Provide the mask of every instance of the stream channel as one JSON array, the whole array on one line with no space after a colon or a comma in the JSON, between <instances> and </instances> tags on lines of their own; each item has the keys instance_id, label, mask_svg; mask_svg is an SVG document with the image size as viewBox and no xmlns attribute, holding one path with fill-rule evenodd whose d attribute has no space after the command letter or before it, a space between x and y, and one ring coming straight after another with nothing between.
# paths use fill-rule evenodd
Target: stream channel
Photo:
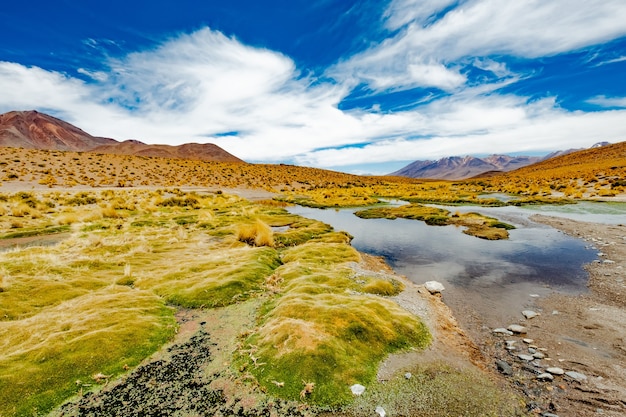
<instances>
[{"instance_id":1,"label":"stream channel","mask_svg":"<svg viewBox=\"0 0 626 417\"><path fill-rule=\"evenodd\" d=\"M383 257L396 272L419 284L433 280L444 283L443 299L452 310L462 326L476 330L475 326L502 327L518 320L523 309L533 307L533 301L555 291L571 294L585 293L588 275L582 266L598 258L598 250L583 240L572 238L553 228L533 222L530 218L533 214L568 217L577 220L604 223L626 223L626 204L580 203L564 206L516 207L512 206L493 208L470 206L443 207L453 212L478 212L515 225L508 240L488 241L464 234L461 228L454 226L430 226L421 221L404 219L362 219L354 215L355 209L319 209L297 206L288 209L292 213L322 221L353 236L352 246L362 252Z\"/></svg>"}]
</instances>

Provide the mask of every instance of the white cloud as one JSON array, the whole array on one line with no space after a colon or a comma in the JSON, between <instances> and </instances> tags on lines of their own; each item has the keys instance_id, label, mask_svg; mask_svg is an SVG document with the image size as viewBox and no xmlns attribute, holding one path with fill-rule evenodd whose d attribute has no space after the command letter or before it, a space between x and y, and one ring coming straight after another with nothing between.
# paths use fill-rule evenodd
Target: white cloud
<instances>
[{"instance_id":1,"label":"white cloud","mask_svg":"<svg viewBox=\"0 0 626 417\"><path fill-rule=\"evenodd\" d=\"M447 70L449 79L459 72L452 67L467 58L506 55L527 58L535 58L563 53L615 39L626 35L626 7L623 0L531 0L521 1L499 0L468 0L448 9L455 1L437 1L397 0L389 6L386 15L388 26L395 29L402 27L393 37L340 63L329 70L329 74L339 80L348 80L353 83L366 82L374 89L381 90L407 89L417 87L438 87L448 91L460 87L460 79L455 83L440 83L441 77L415 76L414 68L421 65L438 66ZM495 61L490 61L490 68L500 71ZM442 13L438 20L431 19L438 13Z\"/></svg>"},{"instance_id":2,"label":"white cloud","mask_svg":"<svg viewBox=\"0 0 626 417\"><path fill-rule=\"evenodd\" d=\"M513 22L513 16L534 21L523 12L534 13L535 26L562 13L564 21L553 23L562 30L579 29L579 10L556 12L561 2L533 2L465 1L437 22L432 17L455 1L394 1L388 10L387 23L391 29L406 25L395 37L332 68L340 83L324 82L303 76L290 58L273 51L251 47L208 28L174 37L153 48L106 61L97 72L85 67L77 71L91 79L89 83L58 72L0 61L0 111L31 109L47 110L94 135L156 143L213 142L247 161L292 162L321 167L334 167L402 160L439 158L450 155L501 152L535 152L586 146L602 140L613 142L626 140L625 111L571 112L559 108L555 97L529 102L527 98L496 92L521 78L488 54L508 50L520 55L563 50L612 36L610 10L602 5L615 6L616 2L595 3L596 13L590 15L588 24L597 32L577 42L556 40L557 36L521 32L522 23ZM375 89L394 90L412 86L435 86L449 92L448 96L433 98L408 111L382 112L376 103L368 110L341 111L338 105L356 83L365 81ZM462 67L470 64L499 78L487 84L470 85ZM624 99L599 96L589 102L619 108ZM551 45L527 46L542 41ZM226 132L238 132L233 136L221 136ZM402 15L403 8L414 12ZM607 26L598 29L599 21ZM590 13L582 2L579 6ZM459 14L466 14L464 23Z\"/></svg>"},{"instance_id":3,"label":"white cloud","mask_svg":"<svg viewBox=\"0 0 626 417\"><path fill-rule=\"evenodd\" d=\"M587 100L587 102L603 107L617 107L626 108L626 97L608 97L601 95Z\"/></svg>"}]
</instances>

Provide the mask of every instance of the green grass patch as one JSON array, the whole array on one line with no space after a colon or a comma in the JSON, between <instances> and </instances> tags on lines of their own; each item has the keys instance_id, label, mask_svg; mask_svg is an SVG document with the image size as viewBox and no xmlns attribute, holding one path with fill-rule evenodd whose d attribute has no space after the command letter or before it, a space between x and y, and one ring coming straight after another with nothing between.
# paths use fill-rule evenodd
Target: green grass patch
<instances>
[{"instance_id":1,"label":"green grass patch","mask_svg":"<svg viewBox=\"0 0 626 417\"><path fill-rule=\"evenodd\" d=\"M18 231L4 234L0 236L0 239L8 239L29 237L49 235L51 234L64 233L70 231L70 225L62 225L60 226L49 226L30 228L25 228Z\"/></svg>"},{"instance_id":2,"label":"green grass patch","mask_svg":"<svg viewBox=\"0 0 626 417\"><path fill-rule=\"evenodd\" d=\"M381 218L390 219L403 218L424 221L427 225L438 226L454 225L466 227L463 233L483 239L492 240L506 239L510 236L507 231L515 228L514 226L500 221L499 220L476 213L456 214L452 215L448 210L425 206L413 203L398 207L377 207L355 212L358 217L366 219L374 219Z\"/></svg>"},{"instance_id":3,"label":"green grass patch","mask_svg":"<svg viewBox=\"0 0 626 417\"><path fill-rule=\"evenodd\" d=\"M410 379L405 378L403 373L384 383L375 383L367 387L363 395L357 398L354 403L338 416L364 417L373 415L376 407L382 407L389 416L412 416L429 417L458 416L475 417L522 416L526 415L521 406L520 400L497 385L484 374L477 370L451 368L448 364L432 363L408 369L412 375Z\"/></svg>"},{"instance_id":4,"label":"green grass patch","mask_svg":"<svg viewBox=\"0 0 626 417\"><path fill-rule=\"evenodd\" d=\"M152 293L116 286L106 288L59 304L26 319L0 323L0 415L30 416L45 413L68 397L96 385L93 375L99 373L113 377L125 371L123 367L136 365L145 357L153 352L174 334L175 326L172 310L164 306L163 301Z\"/></svg>"},{"instance_id":5,"label":"green grass patch","mask_svg":"<svg viewBox=\"0 0 626 417\"><path fill-rule=\"evenodd\" d=\"M214 307L223 306L247 299L253 294L261 290L265 280L281 263L278 254L274 249L265 247L259 248L254 248L247 246L241 246L236 248L224 249L206 254L201 261L191 266L180 266L177 271L159 275L150 275L134 279L134 285L139 288L146 289L152 289L158 294L162 296L170 303L185 307Z\"/></svg>"}]
</instances>

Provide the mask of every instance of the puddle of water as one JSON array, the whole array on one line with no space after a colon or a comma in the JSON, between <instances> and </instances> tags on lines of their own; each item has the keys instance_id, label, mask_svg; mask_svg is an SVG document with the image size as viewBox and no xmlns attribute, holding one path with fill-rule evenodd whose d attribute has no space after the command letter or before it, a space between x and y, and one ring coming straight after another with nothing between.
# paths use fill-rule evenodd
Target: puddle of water
<instances>
[{"instance_id":1,"label":"puddle of water","mask_svg":"<svg viewBox=\"0 0 626 417\"><path fill-rule=\"evenodd\" d=\"M470 310L481 318L486 326L501 327L514 317L519 319L521 310L532 305L534 298L531 294L543 296L556 289L569 293L580 293L586 291L587 274L581 267L596 258L596 251L587 250L583 242L569 237L554 229L531 222L524 216L512 216L518 229L510 230L510 240L488 241L463 234L461 229L454 226L429 226L422 222L413 220L361 219L353 214L354 210L324 210L293 206L290 211L303 216L317 219L331 225L337 230L343 230L355 237L351 244L361 252L383 256L396 271L418 284L431 280L441 281L448 288L443 294L444 300L453 310L461 322ZM476 207L470 207L467 211L476 211Z\"/></svg>"}]
</instances>

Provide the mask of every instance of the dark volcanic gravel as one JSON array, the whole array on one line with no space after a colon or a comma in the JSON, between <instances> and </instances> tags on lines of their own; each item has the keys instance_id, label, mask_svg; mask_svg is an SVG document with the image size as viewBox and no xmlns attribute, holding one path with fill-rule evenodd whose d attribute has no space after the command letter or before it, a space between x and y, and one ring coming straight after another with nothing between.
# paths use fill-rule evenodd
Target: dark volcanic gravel
<instances>
[{"instance_id":1,"label":"dark volcanic gravel","mask_svg":"<svg viewBox=\"0 0 626 417\"><path fill-rule=\"evenodd\" d=\"M311 411L301 410L293 403L277 400L267 404L242 406L240 398L228 398L222 390L210 388L210 383L220 375L206 375L204 369L212 360L210 351L213 344L208 333L201 329L192 336L187 342L175 345L168 349L164 359L153 361L139 367L120 381L107 386L97 393L89 393L75 402L66 404L59 409L60 416L212 416L302 416L309 415Z\"/></svg>"}]
</instances>

